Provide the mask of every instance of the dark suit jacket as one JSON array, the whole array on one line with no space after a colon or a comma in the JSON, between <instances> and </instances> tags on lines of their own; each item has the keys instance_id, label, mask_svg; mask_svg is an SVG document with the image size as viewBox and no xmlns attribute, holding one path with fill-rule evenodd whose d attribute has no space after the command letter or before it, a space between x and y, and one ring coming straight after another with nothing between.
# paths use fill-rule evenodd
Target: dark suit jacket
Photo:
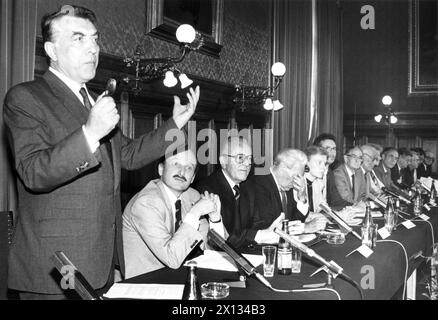
<instances>
[{"instance_id":1,"label":"dark suit jacket","mask_svg":"<svg viewBox=\"0 0 438 320\"><path fill-rule=\"evenodd\" d=\"M414 175L413 177L414 170L411 170L410 167L408 167L403 170L403 172L402 183L406 185L407 187L411 187L413 185L414 181ZM418 173L418 169L417 172L417 179L419 179Z\"/></svg>"},{"instance_id":2,"label":"dark suit jacket","mask_svg":"<svg viewBox=\"0 0 438 320\"><path fill-rule=\"evenodd\" d=\"M220 197L221 203L221 213L224 225L229 235L228 240L235 248L240 250L246 247L250 244L255 244L254 239L258 230L254 226L254 221L253 217L254 209L254 201L255 197L254 190L251 184L244 182L240 183L240 195L238 212L235 211L235 202L234 193L224 175L222 169L218 169L209 176L199 182L194 186L201 194L206 191L216 194Z\"/></svg>"},{"instance_id":3,"label":"dark suit jacket","mask_svg":"<svg viewBox=\"0 0 438 320\"><path fill-rule=\"evenodd\" d=\"M268 228L272 223L281 213L283 211L279 191L272 174L267 175L253 175L246 181L253 186L255 194L254 219L254 228L259 230ZM304 215L298 210L296 200L295 202L292 189L286 192L288 203L287 212L285 212L285 218L291 220L299 220L304 222L308 214Z\"/></svg>"},{"instance_id":4,"label":"dark suit jacket","mask_svg":"<svg viewBox=\"0 0 438 320\"><path fill-rule=\"evenodd\" d=\"M16 86L9 91L5 99L4 114L6 129L19 179L18 184L18 220L9 258L9 287L16 290L44 293L60 293L59 280L52 276L59 275L54 269L50 257L58 250L64 251L95 289L104 287L109 276L116 239L120 266L124 272L121 224L120 185L121 167L136 170L163 155L170 142L165 142L165 133L176 126L173 120L168 121L160 128L135 140L123 136L118 127L111 134L112 163L105 145L101 145L95 153L91 153L82 129L88 118L88 111L70 89L49 70L42 78Z\"/></svg>"},{"instance_id":5,"label":"dark suit jacket","mask_svg":"<svg viewBox=\"0 0 438 320\"><path fill-rule=\"evenodd\" d=\"M423 163L421 163L417 169L418 179L421 177L430 177L432 174L432 170L431 166L426 165Z\"/></svg>"}]
</instances>

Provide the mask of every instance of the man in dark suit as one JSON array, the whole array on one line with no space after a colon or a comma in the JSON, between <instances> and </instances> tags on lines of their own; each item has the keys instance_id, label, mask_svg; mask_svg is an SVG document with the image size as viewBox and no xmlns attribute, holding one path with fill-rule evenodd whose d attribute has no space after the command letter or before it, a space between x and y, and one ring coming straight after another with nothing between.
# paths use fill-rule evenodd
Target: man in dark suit
<instances>
[{"instance_id":1,"label":"man in dark suit","mask_svg":"<svg viewBox=\"0 0 438 320\"><path fill-rule=\"evenodd\" d=\"M56 252L62 249L96 290L112 284L114 265L117 261L123 273L124 269L121 224L120 181L121 167L128 169L137 169L158 158L166 152L172 142L164 139L169 130L179 131L194 113L199 96L199 88L188 95L189 103L183 107L175 96L173 117L157 130L134 140L124 137L117 125L119 117L114 100L104 93L98 97L89 93L85 84L95 77L99 56L98 33L95 25L96 19L94 13L85 8L74 6L63 6L60 11L44 16L41 24L45 51L50 60L50 68L42 78L16 86L9 91L5 99L4 112L5 124L18 175L18 220L9 256L9 287L19 291L22 299L63 299L72 287L67 281L61 281L49 258Z\"/></svg>"},{"instance_id":2,"label":"man in dark suit","mask_svg":"<svg viewBox=\"0 0 438 320\"><path fill-rule=\"evenodd\" d=\"M274 165L270 168L270 174L264 175L255 175L250 177L247 182L253 186L255 191L254 220L254 224L259 230L254 238L257 243L273 243L278 242L278 236L272 231L276 227L281 226L281 220L285 218L292 221L302 222L297 229L289 228L291 232L298 231L313 232L324 229L327 221L324 219L316 219L303 223L306 219L309 212L309 206L307 194L307 189L304 176L304 171L307 160L306 156L302 151L295 149L287 148L280 151L277 155L274 161Z\"/></svg>"},{"instance_id":3,"label":"man in dark suit","mask_svg":"<svg viewBox=\"0 0 438 320\"><path fill-rule=\"evenodd\" d=\"M392 188L395 186L392 180L391 173L392 168L396 166L399 156L397 149L392 147L388 147L383 150L382 155L382 160L378 166L373 169L378 179L383 183L386 188Z\"/></svg>"},{"instance_id":4,"label":"man in dark suit","mask_svg":"<svg viewBox=\"0 0 438 320\"><path fill-rule=\"evenodd\" d=\"M419 178L424 177L430 177L432 172L431 171L431 167L428 166L425 161L426 155L425 151L421 148L417 148L418 154L419 152L420 162L418 166L418 174Z\"/></svg>"},{"instance_id":5,"label":"man in dark suit","mask_svg":"<svg viewBox=\"0 0 438 320\"><path fill-rule=\"evenodd\" d=\"M425 154L424 164L426 165L426 177L430 177L428 176L435 178L434 174L433 173L432 166L434 162L435 158L435 155L430 151L426 151Z\"/></svg>"},{"instance_id":6,"label":"man in dark suit","mask_svg":"<svg viewBox=\"0 0 438 320\"><path fill-rule=\"evenodd\" d=\"M254 200L254 191L250 184L245 183L251 168L251 164L252 152L251 147L243 137L237 136L232 136L227 138L226 142L222 145L219 157L220 167L208 177L200 181L195 187L200 193L207 191L218 195L221 201L221 214L224 224L226 230L229 235L228 240L235 248L240 250L254 243L254 239L258 229L253 224Z\"/></svg>"},{"instance_id":7,"label":"man in dark suit","mask_svg":"<svg viewBox=\"0 0 438 320\"><path fill-rule=\"evenodd\" d=\"M404 180L405 176L405 172L407 167L411 160L411 154L409 150L405 148L399 148L398 151L399 157L397 163L391 170L391 178L394 184L400 188L404 188L408 187L408 186Z\"/></svg>"},{"instance_id":8,"label":"man in dark suit","mask_svg":"<svg viewBox=\"0 0 438 320\"><path fill-rule=\"evenodd\" d=\"M329 133L322 133L314 139L313 145L316 146L320 147L325 150L328 156L327 163L328 168L327 166L328 171L331 171L337 168L340 164L336 157L337 156L337 152L336 139L334 135Z\"/></svg>"},{"instance_id":9,"label":"man in dark suit","mask_svg":"<svg viewBox=\"0 0 438 320\"><path fill-rule=\"evenodd\" d=\"M403 181L408 187L411 187L420 177L418 172L418 168L420 164L420 156L418 151L415 147L410 150L412 157L411 155L411 160L408 164L408 166L404 172Z\"/></svg>"}]
</instances>

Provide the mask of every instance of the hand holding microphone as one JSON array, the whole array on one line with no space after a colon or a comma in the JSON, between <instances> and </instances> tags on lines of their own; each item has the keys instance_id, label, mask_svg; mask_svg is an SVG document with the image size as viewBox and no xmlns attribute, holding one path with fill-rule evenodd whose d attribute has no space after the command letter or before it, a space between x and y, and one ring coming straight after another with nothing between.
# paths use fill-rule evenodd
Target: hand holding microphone
<instances>
[{"instance_id":1,"label":"hand holding microphone","mask_svg":"<svg viewBox=\"0 0 438 320\"><path fill-rule=\"evenodd\" d=\"M87 133L93 141L97 142L104 137L110 133L116 126L120 120L120 116L116 107L116 104L114 100L111 96L115 90L115 79L110 79L107 84L107 89L97 98L96 102L90 111L88 119L85 125L85 129Z\"/></svg>"}]
</instances>

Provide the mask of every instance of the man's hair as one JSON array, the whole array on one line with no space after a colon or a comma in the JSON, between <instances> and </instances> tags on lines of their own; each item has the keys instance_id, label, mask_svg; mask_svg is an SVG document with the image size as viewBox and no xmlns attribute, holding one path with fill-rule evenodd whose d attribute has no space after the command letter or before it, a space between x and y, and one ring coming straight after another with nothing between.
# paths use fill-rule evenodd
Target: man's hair
<instances>
[{"instance_id":1,"label":"man's hair","mask_svg":"<svg viewBox=\"0 0 438 320\"><path fill-rule=\"evenodd\" d=\"M414 147L416 148L411 148L411 151L416 153L420 156L423 156L424 158L425 154L425 153L423 149L419 147Z\"/></svg>"},{"instance_id":2,"label":"man's hair","mask_svg":"<svg viewBox=\"0 0 438 320\"><path fill-rule=\"evenodd\" d=\"M315 146L321 146L321 143L326 140L331 140L335 142L336 144L336 139L334 135L329 133L323 133L319 135L314 139L313 144Z\"/></svg>"},{"instance_id":3,"label":"man's hair","mask_svg":"<svg viewBox=\"0 0 438 320\"><path fill-rule=\"evenodd\" d=\"M304 152L306 154L308 162L309 160L310 162L310 158L315 155L321 155L328 156L327 152L322 148L318 146L310 146L306 148Z\"/></svg>"},{"instance_id":4,"label":"man's hair","mask_svg":"<svg viewBox=\"0 0 438 320\"><path fill-rule=\"evenodd\" d=\"M392 151L394 151L398 152L398 150L394 147L387 147L382 151L382 155L386 155L388 153Z\"/></svg>"},{"instance_id":5,"label":"man's hair","mask_svg":"<svg viewBox=\"0 0 438 320\"><path fill-rule=\"evenodd\" d=\"M41 21L41 28L43 40L43 44L48 41L52 41L53 35L52 22L57 19L64 16L71 16L81 18L88 20L94 24L96 24L97 20L94 12L86 8L79 6L65 5L60 8L59 11L51 13L44 15Z\"/></svg>"},{"instance_id":6,"label":"man's hair","mask_svg":"<svg viewBox=\"0 0 438 320\"><path fill-rule=\"evenodd\" d=\"M362 152L367 151L375 152L379 152L378 148L377 150L374 144L368 143L369 144L365 144L361 146L360 147L360 148Z\"/></svg>"},{"instance_id":7,"label":"man's hair","mask_svg":"<svg viewBox=\"0 0 438 320\"><path fill-rule=\"evenodd\" d=\"M375 143L370 143L366 144L368 145L375 149L379 154L380 155L381 155L383 151L383 147L379 144Z\"/></svg>"},{"instance_id":8,"label":"man's hair","mask_svg":"<svg viewBox=\"0 0 438 320\"><path fill-rule=\"evenodd\" d=\"M420 156L420 151L419 153L418 148L412 148L411 147L410 152L412 156L415 155Z\"/></svg>"},{"instance_id":9,"label":"man's hair","mask_svg":"<svg viewBox=\"0 0 438 320\"><path fill-rule=\"evenodd\" d=\"M292 162L301 162L302 164L306 164L307 162L307 158L306 154L302 151L297 149L287 148L280 150L278 154L276 156L274 162L274 167L277 167L282 163L287 161Z\"/></svg>"},{"instance_id":10,"label":"man's hair","mask_svg":"<svg viewBox=\"0 0 438 320\"><path fill-rule=\"evenodd\" d=\"M344 154L346 155L350 154L350 152L357 149L361 151L361 148L358 146L349 146L347 149L346 153Z\"/></svg>"},{"instance_id":11,"label":"man's hair","mask_svg":"<svg viewBox=\"0 0 438 320\"><path fill-rule=\"evenodd\" d=\"M406 148L403 147L398 149L399 157L404 157L402 158L409 156L411 156L411 152Z\"/></svg>"}]
</instances>

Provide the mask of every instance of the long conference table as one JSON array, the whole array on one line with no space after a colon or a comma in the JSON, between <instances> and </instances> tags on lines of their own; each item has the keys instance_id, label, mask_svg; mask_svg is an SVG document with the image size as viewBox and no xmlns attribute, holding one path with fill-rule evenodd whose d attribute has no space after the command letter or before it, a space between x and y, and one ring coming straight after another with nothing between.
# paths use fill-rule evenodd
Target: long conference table
<instances>
[{"instance_id":1,"label":"long conference table","mask_svg":"<svg viewBox=\"0 0 438 320\"><path fill-rule=\"evenodd\" d=\"M397 294L398 298L415 299L416 273L417 268L424 262L426 257L431 255L434 241L438 238L438 208L434 207L429 211L423 208L423 213L429 217L428 221L412 216L412 221L416 226L408 230L404 225L399 225L395 231L383 241L378 234L377 244L370 256L366 258L357 251L350 253L361 246L361 241L350 233L343 244L337 245L328 244L325 240L317 239L307 244L312 249L327 260L336 262L361 288L364 299L371 300L390 300ZM229 296L225 299L234 300L305 300L360 299L360 293L353 285L340 277L334 279L330 288L319 288L309 291L286 293L274 292L252 276L247 278L246 287L242 288L231 287ZM273 287L279 289L299 289L327 282L327 275L323 270L310 277L321 265L303 254L301 272L296 274L286 275L280 275L275 271L274 277L267 278ZM182 267L176 270L165 268L123 281L127 283L185 284L188 268ZM238 280L238 273L198 268L198 279L200 283L216 281L225 282ZM261 254L261 246L255 246L244 253ZM373 220L382 228L384 222L383 218ZM352 228L360 234L360 226ZM263 275L262 265L256 268ZM405 211L413 212L410 208ZM399 223L404 221L399 218Z\"/></svg>"}]
</instances>

